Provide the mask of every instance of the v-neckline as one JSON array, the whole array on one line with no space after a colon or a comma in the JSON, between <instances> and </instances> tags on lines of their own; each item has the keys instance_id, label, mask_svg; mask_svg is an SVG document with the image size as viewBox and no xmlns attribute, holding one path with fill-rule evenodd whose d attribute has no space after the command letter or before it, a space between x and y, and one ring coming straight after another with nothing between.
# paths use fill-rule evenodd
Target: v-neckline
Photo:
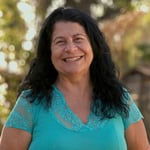
<instances>
[{"instance_id":1,"label":"v-neckline","mask_svg":"<svg viewBox=\"0 0 150 150\"><path fill-rule=\"evenodd\" d=\"M55 90L59 93L62 98L62 101L63 103L66 107L70 113L70 114L74 116L75 118L76 119L83 125L85 126L89 124L91 114L91 110L87 118L87 122L83 122L79 116L70 108L66 100L64 94L60 91L62 90L58 89L56 85L54 85Z\"/></svg>"},{"instance_id":2,"label":"v-neckline","mask_svg":"<svg viewBox=\"0 0 150 150\"><path fill-rule=\"evenodd\" d=\"M51 107L50 112L51 112L54 119L60 124L64 127L70 130L72 130L78 132L83 132L91 130L95 130L95 129L103 127L105 123L107 123L108 120L107 119L101 120L100 117L95 115L94 112L91 111L88 117L88 119L87 123L82 122L82 121L70 108L66 102L63 94L54 84L53 86L52 100Z\"/></svg>"}]
</instances>

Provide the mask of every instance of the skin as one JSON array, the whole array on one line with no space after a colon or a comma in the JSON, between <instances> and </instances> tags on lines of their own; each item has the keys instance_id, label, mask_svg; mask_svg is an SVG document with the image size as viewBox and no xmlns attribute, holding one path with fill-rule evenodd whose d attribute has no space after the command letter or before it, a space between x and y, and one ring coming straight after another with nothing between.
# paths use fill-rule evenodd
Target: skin
<instances>
[{"instance_id":1,"label":"skin","mask_svg":"<svg viewBox=\"0 0 150 150\"><path fill-rule=\"evenodd\" d=\"M144 120L140 120L140 121L131 125L125 132L126 140L128 148L128 150L150 150L150 146L148 140L145 128L143 121Z\"/></svg>"},{"instance_id":2,"label":"skin","mask_svg":"<svg viewBox=\"0 0 150 150\"><path fill-rule=\"evenodd\" d=\"M54 31L52 35L52 41L51 50L52 54L51 58L53 63L59 74L56 83L57 87L62 91L66 99L66 101L70 108L76 113L83 123L87 124L87 120L90 110L90 106L92 98L92 86L90 82L89 72L89 68L91 63L93 59L93 54L91 46L88 38L85 32L83 27L77 23L67 22L59 22L55 24ZM0 144L0 150L27 150L29 145L31 141L31 134L25 131L13 128L8 128L4 127L1 137ZM132 124L125 132L126 141L127 141L128 150L150 150L144 125L142 119L136 123Z\"/></svg>"},{"instance_id":3,"label":"skin","mask_svg":"<svg viewBox=\"0 0 150 150\"><path fill-rule=\"evenodd\" d=\"M8 128L4 127L2 133L0 141L0 150L27 150L31 140L31 134L25 131L13 128Z\"/></svg>"},{"instance_id":4,"label":"skin","mask_svg":"<svg viewBox=\"0 0 150 150\"><path fill-rule=\"evenodd\" d=\"M54 27L54 31L52 35L52 40L51 49L52 57L51 55L52 62L58 72L59 76L58 78L66 78L70 80L73 80L82 78L83 76L87 78L89 81L89 68L91 63L93 59L93 54L92 50L88 37L85 32L83 27L77 23L65 22L57 22Z\"/></svg>"},{"instance_id":5,"label":"skin","mask_svg":"<svg viewBox=\"0 0 150 150\"><path fill-rule=\"evenodd\" d=\"M51 52L52 54L51 59L53 64L58 72L58 77L56 83L57 87L62 91L65 97L67 103L72 110L74 112L78 115L82 122L86 123L88 119L88 116L90 112L90 106L92 98L92 87L90 81L90 76L89 69L93 59L93 53L92 48L87 35L83 27L77 23L69 22L64 22L60 21L62 22L57 22L54 27L54 31L52 35L52 39Z\"/></svg>"}]
</instances>

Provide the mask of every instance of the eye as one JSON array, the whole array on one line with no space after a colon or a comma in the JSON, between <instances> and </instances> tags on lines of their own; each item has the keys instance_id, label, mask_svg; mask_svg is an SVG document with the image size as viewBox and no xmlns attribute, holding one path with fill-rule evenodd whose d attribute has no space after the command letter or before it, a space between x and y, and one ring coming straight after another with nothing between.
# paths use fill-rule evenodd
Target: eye
<instances>
[{"instance_id":1,"label":"eye","mask_svg":"<svg viewBox=\"0 0 150 150\"><path fill-rule=\"evenodd\" d=\"M82 42L84 39L81 37L76 37L75 40L75 42Z\"/></svg>"},{"instance_id":2,"label":"eye","mask_svg":"<svg viewBox=\"0 0 150 150\"><path fill-rule=\"evenodd\" d=\"M63 40L59 40L55 41L56 46L57 45L61 45L65 44L65 41Z\"/></svg>"}]
</instances>

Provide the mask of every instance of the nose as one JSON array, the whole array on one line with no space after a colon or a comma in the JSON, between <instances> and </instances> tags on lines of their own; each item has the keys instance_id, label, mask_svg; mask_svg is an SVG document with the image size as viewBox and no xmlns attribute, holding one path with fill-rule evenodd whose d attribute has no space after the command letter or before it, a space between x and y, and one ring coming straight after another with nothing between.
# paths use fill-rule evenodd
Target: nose
<instances>
[{"instance_id":1,"label":"nose","mask_svg":"<svg viewBox=\"0 0 150 150\"><path fill-rule=\"evenodd\" d=\"M68 52L72 52L76 50L77 48L76 44L72 41L71 41L67 42L67 43L65 47L65 51Z\"/></svg>"}]
</instances>

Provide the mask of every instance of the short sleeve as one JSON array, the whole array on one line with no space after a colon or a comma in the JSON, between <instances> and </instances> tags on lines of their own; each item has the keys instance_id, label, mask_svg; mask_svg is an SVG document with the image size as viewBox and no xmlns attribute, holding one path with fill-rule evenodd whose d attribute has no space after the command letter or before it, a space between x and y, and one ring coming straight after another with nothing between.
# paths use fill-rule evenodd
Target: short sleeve
<instances>
[{"instance_id":1,"label":"short sleeve","mask_svg":"<svg viewBox=\"0 0 150 150\"><path fill-rule=\"evenodd\" d=\"M18 98L14 107L8 117L6 121L5 126L8 128L15 128L19 129L24 130L31 133L32 132L33 122L33 116L32 103L31 103L27 100L26 95L30 92L28 91L23 91L19 97Z\"/></svg>"},{"instance_id":2,"label":"short sleeve","mask_svg":"<svg viewBox=\"0 0 150 150\"><path fill-rule=\"evenodd\" d=\"M131 124L135 123L144 118L142 114L137 106L133 100L130 94L127 92L127 99L129 106L129 116L127 118L123 118L123 121L125 129L127 129Z\"/></svg>"}]
</instances>

